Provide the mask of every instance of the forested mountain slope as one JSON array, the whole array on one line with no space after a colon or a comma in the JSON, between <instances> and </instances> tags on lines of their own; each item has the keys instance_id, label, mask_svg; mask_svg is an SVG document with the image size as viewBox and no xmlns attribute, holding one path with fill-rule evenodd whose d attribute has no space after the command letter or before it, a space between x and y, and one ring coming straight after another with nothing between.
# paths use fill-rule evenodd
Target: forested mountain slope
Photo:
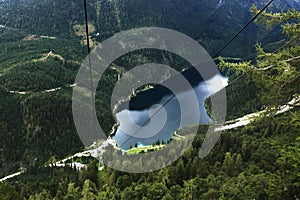
<instances>
[{"instance_id":1,"label":"forested mountain slope","mask_svg":"<svg viewBox=\"0 0 300 200\"><path fill-rule=\"evenodd\" d=\"M72 83L82 60L86 56L85 47L79 43L82 37L75 34L74 25L83 25L82 1L47 1L21 0L9 1L5 0L0 3L0 24L7 26L0 28L1 47L0 52L0 140L0 177L26 168L26 173L0 184L0 199L165 199L300 199L300 187L299 105L294 105L294 109L279 115L274 115L276 108L287 103L293 98L299 95L299 67L300 63L299 30L299 13L295 11L274 15L266 12L257 22L263 25L282 27L287 41L292 41L277 52L273 53L257 46L255 58L246 62L228 63L220 58L220 67L234 75L231 80L243 75L238 81L228 87L228 118L233 119L244 114L262 109L269 109L268 114L258 117L255 122L243 128L224 131L216 146L210 154L202 160L197 157L208 126L200 126L197 136L189 150L172 165L158 171L146 174L129 174L106 168L102 171L97 171L98 161L91 158L79 158L78 161L88 164L88 169L78 172L68 167L62 168L55 168L46 167L49 162L53 162L83 149L73 123L71 108ZM221 1L217 0L139 1L130 0L126 1L89 1L89 18L95 29L91 39L100 41L121 30L144 26L160 26L177 29L197 39L212 53L228 40L251 16L249 9L253 2L260 7L268 1ZM125 70L122 64L130 62L126 59L119 61L115 69L108 70L99 86L96 97L97 114L106 130L110 131L113 121L110 111L110 92L117 79L117 70ZM259 39L278 41L272 31L265 35L253 26L223 55L245 56ZM298 6L297 1L274 1L271 10L283 10ZM146 61L162 60L154 56ZM58 87L62 88L48 93L47 90ZM41 37L50 35L56 38ZM95 12L99 7L101 12ZM38 36L27 37L33 34Z\"/></svg>"},{"instance_id":2,"label":"forested mountain slope","mask_svg":"<svg viewBox=\"0 0 300 200\"><path fill-rule=\"evenodd\" d=\"M200 42L211 53L215 52L235 33L250 19L251 15L249 9L253 3L260 8L266 4L267 0L261 1L253 0L249 1L227 0L192 0L150 1L144 0L138 1L134 0L122 1L90 0L88 3L88 13L89 21L96 27L92 37L98 41L102 41L115 33L120 31L138 27L151 26L156 26L170 28L185 33ZM64 0L57 1L45 0L11 0L0 3L0 25L4 25L8 27L26 30L28 34L33 34L55 36L68 38L76 36L73 29L73 25L84 24L83 1L79 0L72 1ZM254 49L253 44L258 41L263 43L270 42L276 42L278 39L278 35L266 30L258 29L254 26L245 31L229 49L224 52L225 56L238 56L245 57L246 53L253 53ZM289 1L276 1L270 6L270 10L285 10L291 8L300 8L299 3L293 0ZM244 52L243 56L240 52Z\"/></svg>"}]
</instances>

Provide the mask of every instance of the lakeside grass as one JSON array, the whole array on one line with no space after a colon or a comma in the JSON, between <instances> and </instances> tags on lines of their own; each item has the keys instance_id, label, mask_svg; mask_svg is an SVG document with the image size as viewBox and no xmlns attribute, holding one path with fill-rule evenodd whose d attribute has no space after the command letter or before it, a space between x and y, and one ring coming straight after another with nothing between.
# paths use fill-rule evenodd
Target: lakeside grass
<instances>
[{"instance_id":1,"label":"lakeside grass","mask_svg":"<svg viewBox=\"0 0 300 200\"><path fill-rule=\"evenodd\" d=\"M165 147L168 144L161 144L159 145L153 145L145 146L135 147L130 149L126 151L127 154L131 154L146 153L152 151L157 151ZM178 141L184 139L185 139L185 137L177 134L177 131L173 133L172 139Z\"/></svg>"},{"instance_id":2,"label":"lakeside grass","mask_svg":"<svg viewBox=\"0 0 300 200\"><path fill-rule=\"evenodd\" d=\"M146 146L136 147L126 151L126 153L131 154L136 154L140 153L145 152L145 153L151 151L156 151L161 149L166 146L165 143L164 145Z\"/></svg>"}]
</instances>

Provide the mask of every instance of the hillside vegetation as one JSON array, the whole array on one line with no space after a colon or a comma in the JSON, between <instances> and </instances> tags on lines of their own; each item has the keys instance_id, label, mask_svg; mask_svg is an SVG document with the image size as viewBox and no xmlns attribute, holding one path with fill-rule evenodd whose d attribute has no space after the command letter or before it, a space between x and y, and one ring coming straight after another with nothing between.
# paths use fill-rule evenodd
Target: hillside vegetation
<instances>
[{"instance_id":1,"label":"hillside vegetation","mask_svg":"<svg viewBox=\"0 0 300 200\"><path fill-rule=\"evenodd\" d=\"M26 168L26 173L0 184L0 199L35 199L39 200L58 199L88 199L143 200L238 199L300 199L300 114L299 103L291 105L294 109L276 115L276 109L299 96L300 80L300 47L299 43L300 25L300 13L295 10L277 13L278 8L286 9L291 5L291 1L281 1L273 5L273 12L264 12L256 22L258 26L280 28L283 34L278 47L287 41L291 42L274 52L257 45L254 52L252 45L257 39L259 28L251 29L226 51L226 55L240 56L239 53L255 53L255 58L248 61L231 63L224 61L221 56L219 67L228 72L231 81L238 80L227 87L228 113L227 119L234 119L249 113L265 109L266 113L247 126L222 132L221 137L214 149L203 159L197 158L208 126L200 126L196 137L189 149L173 164L160 170L145 174L129 174L105 167L101 172L97 170L98 161L91 158L77 158L89 168L78 172L68 167L60 168L46 166L47 163L54 162L84 149L77 134L73 121L71 108L72 84L85 53L85 48L80 42L85 35L76 35L73 28L75 24L83 25L82 1L15 0L0 2L0 23L8 27L4 29L0 28L0 81L0 161L0 177ZM129 1L89 1L89 18L100 36L92 35L92 39L100 41L121 30L147 25L169 27L189 34L213 52L240 28L233 25L242 24L252 15L242 9L245 3L233 1L223 6L236 6L230 12L226 9L218 11L219 16L207 14L207 10L214 10L219 1L176 0L172 1ZM137 64L152 61L163 62L165 57L158 53L141 52L120 58L113 64L115 68L107 70L97 89L96 100L97 115L106 132L109 132L114 122L110 108L110 96L120 71L125 71ZM176 59L170 62L177 70L189 66ZM272 40L273 33L267 31L270 35L266 36L265 41ZM251 7L252 14L259 12L256 7ZM61 88L48 93L47 90L59 87ZM55 38L42 38L44 34ZM37 36L27 38L33 34ZM235 21L229 20L231 16Z\"/></svg>"}]
</instances>

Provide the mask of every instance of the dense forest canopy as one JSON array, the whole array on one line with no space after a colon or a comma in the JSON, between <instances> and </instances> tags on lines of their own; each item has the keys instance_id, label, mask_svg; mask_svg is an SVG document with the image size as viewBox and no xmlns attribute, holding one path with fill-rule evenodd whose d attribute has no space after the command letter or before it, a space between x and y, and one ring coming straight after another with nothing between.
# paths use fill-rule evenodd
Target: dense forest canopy
<instances>
[{"instance_id":1,"label":"dense forest canopy","mask_svg":"<svg viewBox=\"0 0 300 200\"><path fill-rule=\"evenodd\" d=\"M198 154L207 129L206 125L199 126L196 138L184 155L171 165L158 171L142 174L129 174L106 167L98 172L99 161L90 157L81 157L73 160L86 164L87 170L77 171L69 167L60 168L47 165L84 149L77 134L73 123L71 106L72 84L86 52L85 46L79 41L86 39L79 33L84 23L83 18L82 1L18 0L0 2L0 30L0 140L0 177L22 170L27 171L19 176L0 183L0 199L89 199L123 199L149 200L161 199L165 200L216 199L300 199L300 111L299 107L300 47L300 14L296 9L300 8L298 1L275 1L270 10L263 12L251 29L244 33L223 55L243 56L251 52L255 59L232 63L221 57L218 66L228 73L231 84L227 88L228 120L233 120L246 114L258 111L266 111L247 126L224 131L216 146L206 158L199 159ZM188 34L205 46L210 53L214 52L240 28L236 24L243 24L264 5L267 1L228 1L216 10L219 0L205 1L188 0L156 1L106 1L89 1L88 5L90 22L95 27L90 36L93 42L99 42L117 32L131 28L151 25L172 28ZM161 61L165 58L158 55L137 54L131 59L124 57L114 63L114 67L106 71L103 79L97 89L96 100L97 115L109 133L114 121L110 111L110 94L118 78L117 74L128 70L128 66L151 61ZM169 63L176 67L185 67L179 59ZM284 113L277 112L285 105L293 108ZM214 14L208 15L206 10L215 10ZM251 45L257 42L254 53ZM248 11L253 2L257 6Z\"/></svg>"},{"instance_id":2,"label":"dense forest canopy","mask_svg":"<svg viewBox=\"0 0 300 200\"><path fill-rule=\"evenodd\" d=\"M250 0L246 1L232 0L227 1L211 0L188 0L154 1L140 0L142 1L130 0L124 1L88 0L88 16L89 22L95 26L95 30L91 35L92 39L96 41L103 41L114 34L123 30L128 30L133 28L157 26L173 29L186 34L197 40L207 49L210 54L214 53L252 17L248 10L254 4L261 8L266 4L267 0ZM52 36L67 38L79 38L72 29L76 26L84 24L83 1L79 0L72 1L64 0L57 1L45 0L10 0L0 3L0 24L18 30L25 30L28 34ZM258 41L264 44L277 42L279 37L283 37L278 31L274 32L253 26L246 30L229 48L224 51L224 55L228 56L249 57L249 54L253 55L255 50L253 44ZM269 10L279 11L294 8L300 9L299 3L294 0L282 0L273 2Z\"/></svg>"}]
</instances>

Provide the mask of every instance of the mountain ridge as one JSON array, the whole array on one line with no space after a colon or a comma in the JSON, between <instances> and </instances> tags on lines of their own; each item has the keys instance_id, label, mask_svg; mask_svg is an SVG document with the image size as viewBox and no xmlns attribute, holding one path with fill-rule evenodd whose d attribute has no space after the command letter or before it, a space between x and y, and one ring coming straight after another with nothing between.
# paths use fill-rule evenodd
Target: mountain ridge
<instances>
[{"instance_id":1,"label":"mountain ridge","mask_svg":"<svg viewBox=\"0 0 300 200\"><path fill-rule=\"evenodd\" d=\"M121 1L91 0L87 2L88 4L88 17L90 22L94 24L96 31L90 36L97 41L102 41L107 38L120 31L135 28L147 26L158 26L173 29L184 33L199 41L210 53L214 53L240 29L251 17L249 9L254 3L259 9L269 1L250 0L243 2L235 0L227 0L223 1L215 0L208 1L192 0L154 1L151 2L144 0L137 2L135 0ZM12 0L3 2L0 6L0 24L13 28L24 29L30 34L34 34L55 36L67 38L78 38L74 33L73 26L77 24L84 24L83 2L79 0L71 1L63 0L58 2L47 0L35 1L37 0ZM245 33L241 35L237 42L233 43L231 47L223 53L229 56L235 56L240 55L240 51L236 50L240 48L249 53L253 53L255 41L260 40L268 42L277 40L278 34L274 34L268 30L261 32L256 26L252 25ZM298 1L284 1L271 3L270 9L276 11L285 10L291 8L296 5L300 8ZM245 43L240 47L237 45L241 43Z\"/></svg>"}]
</instances>

